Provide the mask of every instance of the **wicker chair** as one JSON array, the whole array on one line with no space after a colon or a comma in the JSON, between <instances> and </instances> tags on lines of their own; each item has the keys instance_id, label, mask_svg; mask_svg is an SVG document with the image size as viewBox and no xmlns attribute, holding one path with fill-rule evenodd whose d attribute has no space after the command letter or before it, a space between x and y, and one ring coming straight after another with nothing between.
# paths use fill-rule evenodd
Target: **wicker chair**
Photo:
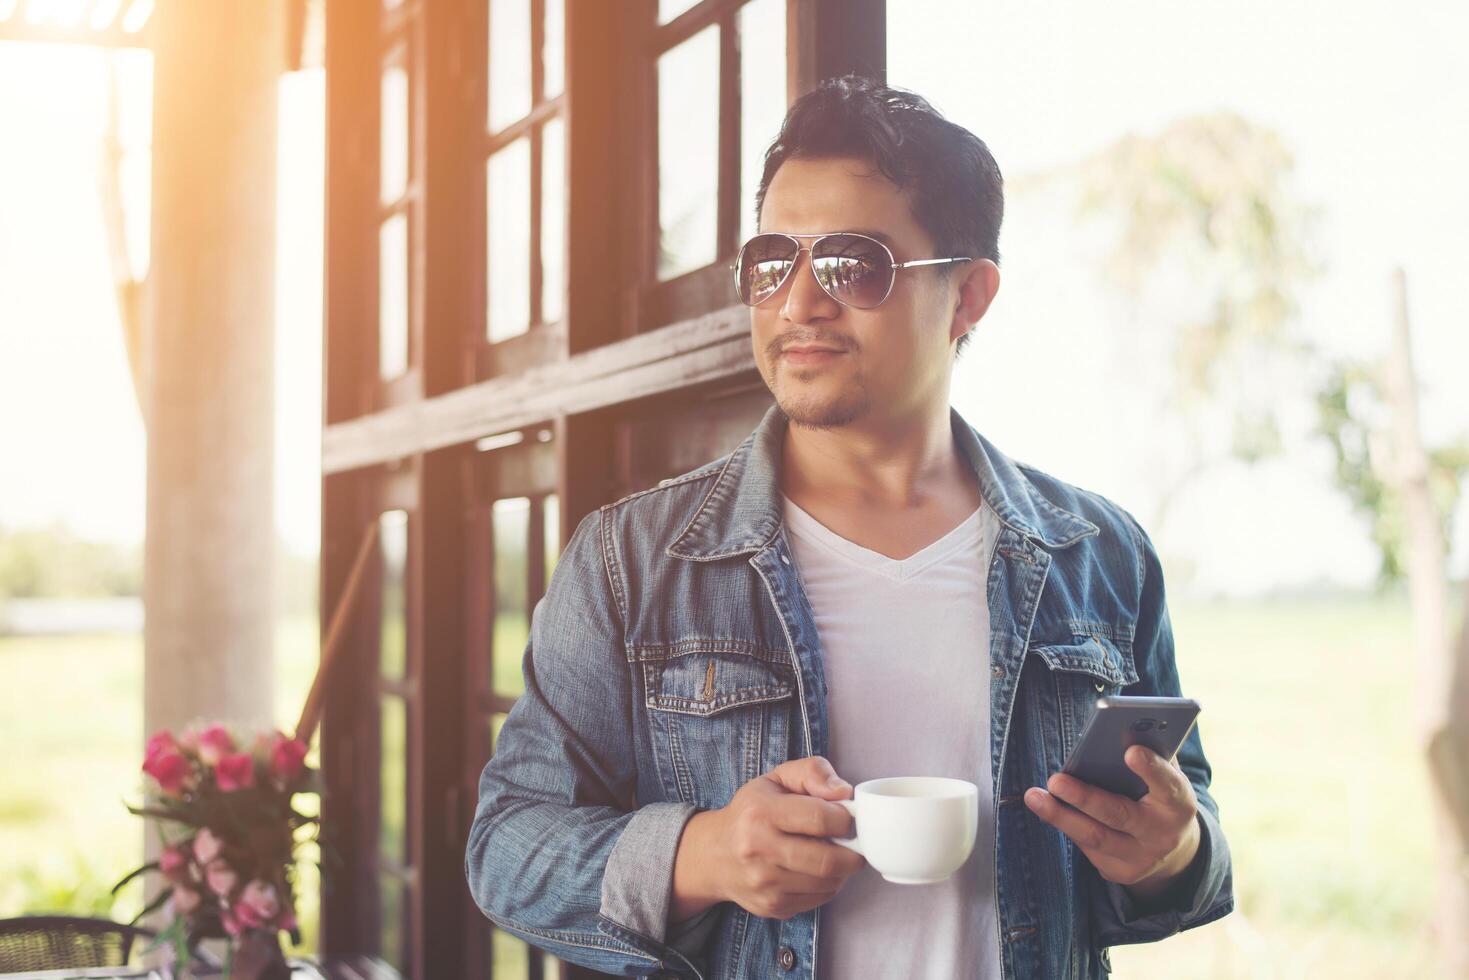
<instances>
[{"instance_id":1,"label":"wicker chair","mask_svg":"<svg viewBox=\"0 0 1469 980\"><path fill-rule=\"evenodd\" d=\"M29 916L0 921L0 972L14 972L127 965L136 940L152 938L152 931L104 919L57 916Z\"/></svg>"}]
</instances>

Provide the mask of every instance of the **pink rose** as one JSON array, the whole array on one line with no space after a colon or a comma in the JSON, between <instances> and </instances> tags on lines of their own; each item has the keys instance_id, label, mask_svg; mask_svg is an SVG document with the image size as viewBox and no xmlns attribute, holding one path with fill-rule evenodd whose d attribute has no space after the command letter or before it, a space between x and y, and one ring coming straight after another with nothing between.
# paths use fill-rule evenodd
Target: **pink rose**
<instances>
[{"instance_id":1,"label":"pink rose","mask_svg":"<svg viewBox=\"0 0 1469 980\"><path fill-rule=\"evenodd\" d=\"M148 739L145 749L145 760L150 760L167 752L178 752L179 746L172 733L166 730L162 730Z\"/></svg>"},{"instance_id":2,"label":"pink rose","mask_svg":"<svg viewBox=\"0 0 1469 980\"><path fill-rule=\"evenodd\" d=\"M173 887L172 898L175 910L182 915L188 916L199 906L201 899L199 893L192 888L180 884Z\"/></svg>"},{"instance_id":3,"label":"pink rose","mask_svg":"<svg viewBox=\"0 0 1469 980\"><path fill-rule=\"evenodd\" d=\"M206 866L212 863L219 855L222 849L223 842L207 827L200 830L194 839L192 848L195 859L201 864Z\"/></svg>"},{"instance_id":4,"label":"pink rose","mask_svg":"<svg viewBox=\"0 0 1469 980\"><path fill-rule=\"evenodd\" d=\"M233 937L238 937L243 931L243 927L237 918L227 909L222 909L220 913L221 923L227 934Z\"/></svg>"},{"instance_id":5,"label":"pink rose","mask_svg":"<svg viewBox=\"0 0 1469 980\"><path fill-rule=\"evenodd\" d=\"M227 729L222 725L216 724L207 727L198 735L198 752L201 759L208 765L215 766L228 754L234 752L235 744Z\"/></svg>"},{"instance_id":6,"label":"pink rose","mask_svg":"<svg viewBox=\"0 0 1469 980\"><path fill-rule=\"evenodd\" d=\"M208 886L212 892L222 897L227 897L234 889L238 883L239 877L237 872L223 859L217 859L209 864L206 874Z\"/></svg>"},{"instance_id":7,"label":"pink rose","mask_svg":"<svg viewBox=\"0 0 1469 980\"><path fill-rule=\"evenodd\" d=\"M168 846L161 851L159 857L159 869L166 879L175 882L182 882L188 879L188 859L181 846Z\"/></svg>"},{"instance_id":8,"label":"pink rose","mask_svg":"<svg viewBox=\"0 0 1469 980\"><path fill-rule=\"evenodd\" d=\"M239 899L234 905L233 912L238 921L246 928L261 928L272 924L280 911L280 904L275 887L268 883L257 879L249 882L244 888Z\"/></svg>"},{"instance_id":9,"label":"pink rose","mask_svg":"<svg viewBox=\"0 0 1469 980\"><path fill-rule=\"evenodd\" d=\"M220 790L227 792L250 788L255 784L254 759L247 753L237 753L223 756L216 765L216 779Z\"/></svg>"},{"instance_id":10,"label":"pink rose","mask_svg":"<svg viewBox=\"0 0 1469 980\"><path fill-rule=\"evenodd\" d=\"M301 740L287 737L280 733L274 733L270 748L270 762L273 775L284 785L288 785L298 777L304 768L304 761L308 748Z\"/></svg>"},{"instance_id":11,"label":"pink rose","mask_svg":"<svg viewBox=\"0 0 1469 980\"><path fill-rule=\"evenodd\" d=\"M188 760L175 749L165 747L158 750L146 758L142 770L156 781L163 792L168 795L177 796L189 785L192 768Z\"/></svg>"}]
</instances>

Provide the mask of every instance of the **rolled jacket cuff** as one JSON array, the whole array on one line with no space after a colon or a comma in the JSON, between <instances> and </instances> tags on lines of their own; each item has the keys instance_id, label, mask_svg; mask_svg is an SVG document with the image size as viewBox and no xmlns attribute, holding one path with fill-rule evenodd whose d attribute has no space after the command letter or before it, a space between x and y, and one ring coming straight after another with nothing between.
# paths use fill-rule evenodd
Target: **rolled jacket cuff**
<instances>
[{"instance_id":1,"label":"rolled jacket cuff","mask_svg":"<svg viewBox=\"0 0 1469 980\"><path fill-rule=\"evenodd\" d=\"M647 804L636 811L614 845L604 868L599 914L620 926L661 944L666 941L667 921L672 897L674 864L683 827L696 810L693 804L659 802Z\"/></svg>"}]
</instances>

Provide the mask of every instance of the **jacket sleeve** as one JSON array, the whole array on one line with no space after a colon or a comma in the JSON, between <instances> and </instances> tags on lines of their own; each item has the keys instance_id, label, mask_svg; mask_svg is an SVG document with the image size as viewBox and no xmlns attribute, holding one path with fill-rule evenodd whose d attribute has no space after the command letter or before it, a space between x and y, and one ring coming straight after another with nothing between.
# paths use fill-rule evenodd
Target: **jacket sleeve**
<instances>
[{"instance_id":1,"label":"jacket sleeve","mask_svg":"<svg viewBox=\"0 0 1469 980\"><path fill-rule=\"evenodd\" d=\"M1228 846L1219 822L1217 805L1209 791L1211 769L1203 751L1198 724L1178 751L1177 760L1197 794L1200 843L1198 854L1178 886L1170 890L1160 903L1141 909L1124 887L1095 876L1091 900L1096 944L1100 947L1152 941L1221 918L1233 909L1232 870ZM1133 648L1139 680L1122 693L1134 696L1182 696L1161 566L1153 543L1131 515L1122 512L1137 546L1141 598Z\"/></svg>"},{"instance_id":2,"label":"jacket sleeve","mask_svg":"<svg viewBox=\"0 0 1469 980\"><path fill-rule=\"evenodd\" d=\"M686 804L657 802L635 806L636 773L628 671L622 644L622 616L604 555L605 517L599 511L582 520L560 560L544 599L536 606L523 665L525 688L501 728L495 752L481 774L478 805L467 843L466 874L475 903L496 926L564 960L610 974L698 976L698 972L680 951L664 943L674 858L682 828L694 810Z\"/></svg>"}]
</instances>

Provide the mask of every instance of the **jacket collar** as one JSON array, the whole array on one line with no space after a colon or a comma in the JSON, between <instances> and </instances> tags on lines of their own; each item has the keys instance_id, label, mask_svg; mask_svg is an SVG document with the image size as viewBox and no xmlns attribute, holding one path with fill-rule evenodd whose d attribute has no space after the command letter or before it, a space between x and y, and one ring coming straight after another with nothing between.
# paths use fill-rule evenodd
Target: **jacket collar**
<instances>
[{"instance_id":1,"label":"jacket collar","mask_svg":"<svg viewBox=\"0 0 1469 980\"><path fill-rule=\"evenodd\" d=\"M777 406L772 406L752 434L730 454L701 506L667 550L668 556L692 560L712 560L761 550L775 539L783 524L778 477L787 420ZM1064 548L1100 531L1096 525L1046 499L1013 462L988 442L951 408L951 423L956 440L976 473L983 498L1002 524L1048 548Z\"/></svg>"}]
</instances>

